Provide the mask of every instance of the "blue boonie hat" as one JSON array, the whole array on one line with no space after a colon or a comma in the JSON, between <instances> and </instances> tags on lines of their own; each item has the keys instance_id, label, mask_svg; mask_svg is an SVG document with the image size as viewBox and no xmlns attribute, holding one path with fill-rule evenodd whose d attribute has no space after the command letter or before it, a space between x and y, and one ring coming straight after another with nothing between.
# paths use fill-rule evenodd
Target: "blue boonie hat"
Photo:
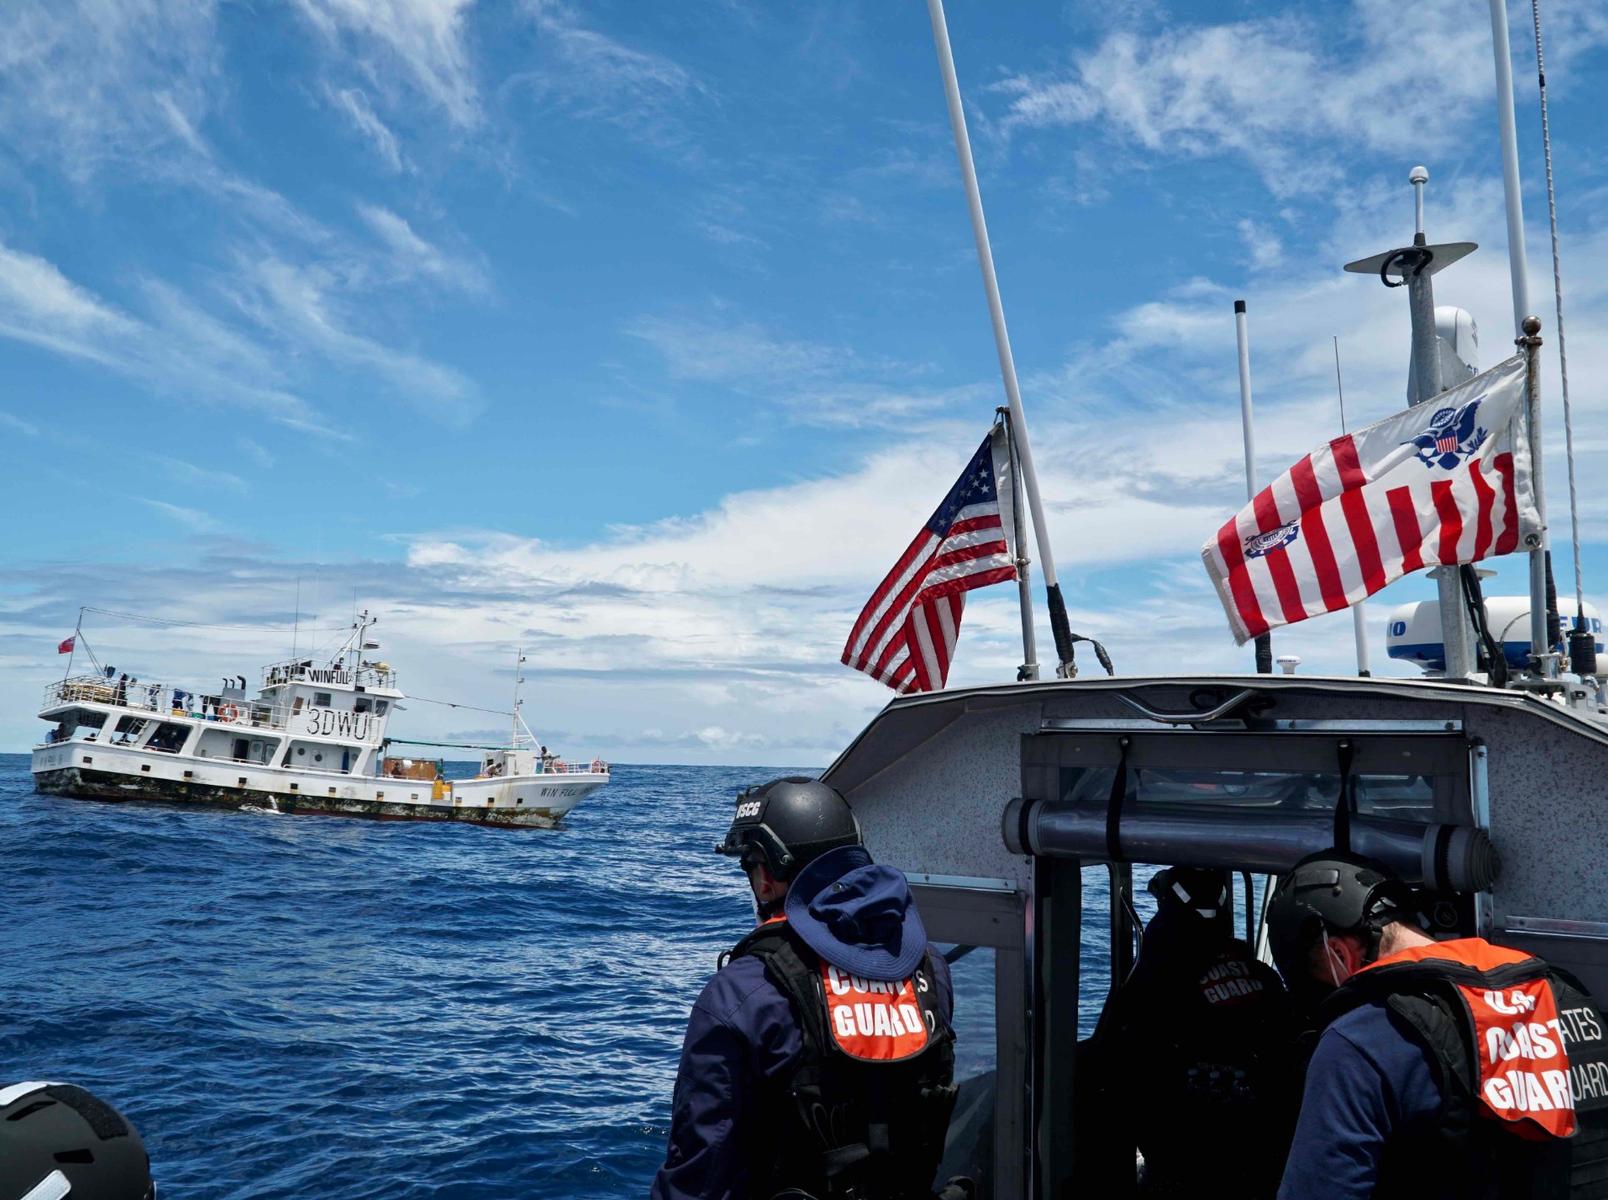
<instances>
[{"instance_id":1,"label":"blue boonie hat","mask_svg":"<svg viewBox=\"0 0 1608 1200\"><path fill-rule=\"evenodd\" d=\"M865 979L894 982L909 978L928 950L928 937L903 873L894 867L875 864L863 846L846 846L831 851L805 865L792 882L783 907L789 924L824 961Z\"/></svg>"}]
</instances>

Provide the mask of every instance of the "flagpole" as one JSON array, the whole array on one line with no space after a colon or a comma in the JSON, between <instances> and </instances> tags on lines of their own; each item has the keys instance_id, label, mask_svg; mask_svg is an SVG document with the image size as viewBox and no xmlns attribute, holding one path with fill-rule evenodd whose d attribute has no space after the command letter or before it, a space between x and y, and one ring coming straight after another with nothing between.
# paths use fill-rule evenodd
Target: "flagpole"
<instances>
[{"instance_id":1,"label":"flagpole","mask_svg":"<svg viewBox=\"0 0 1608 1200\"><path fill-rule=\"evenodd\" d=\"M64 683L70 678L72 665L76 654L76 646L81 633L82 614L84 610L81 605L75 625L75 629L69 651L69 660L63 678Z\"/></svg>"},{"instance_id":2,"label":"flagpole","mask_svg":"<svg viewBox=\"0 0 1608 1200\"><path fill-rule=\"evenodd\" d=\"M1012 355L949 38L942 0L928 0L929 13L963 180L1008 404L1045 582L1053 637L1059 662L1057 674L1068 679L1076 674L1071 631L1056 571Z\"/></svg>"},{"instance_id":3,"label":"flagpole","mask_svg":"<svg viewBox=\"0 0 1608 1200\"><path fill-rule=\"evenodd\" d=\"M1351 606L1358 676L1371 677L1366 625L1366 599L1361 599ZM1336 372L1337 395L1342 436L1348 432L1344 408L1343 388L1337 335L1332 335ZM1419 205L1419 223L1422 223L1421 203L1423 190L1418 189Z\"/></svg>"},{"instance_id":4,"label":"flagpole","mask_svg":"<svg viewBox=\"0 0 1608 1200\"><path fill-rule=\"evenodd\" d=\"M1023 487L1010 411L1006 406L996 410L1004 421L1007 443L1007 450L1011 471L1013 534L1016 553L1015 561L1018 574L1019 606L1022 627L1023 661L1018 673L1018 681L1036 680L1039 676L1030 577L1030 559L1027 555L1024 544Z\"/></svg>"},{"instance_id":5,"label":"flagpole","mask_svg":"<svg viewBox=\"0 0 1608 1200\"><path fill-rule=\"evenodd\" d=\"M1238 375L1240 392L1247 502L1254 502L1257 492L1255 466L1256 458L1252 412L1252 400L1248 338L1248 319L1246 302L1241 298L1234 302L1238 359ZM1254 640L1256 670L1258 674L1271 674L1273 665L1270 632L1262 632Z\"/></svg>"},{"instance_id":6,"label":"flagpole","mask_svg":"<svg viewBox=\"0 0 1608 1200\"><path fill-rule=\"evenodd\" d=\"M1523 336L1515 340L1526 356L1526 412L1528 428L1531 481L1543 533L1535 537L1530 556L1530 634L1532 667L1542 679L1556 678L1558 659L1549 636L1548 572L1545 552L1541 548L1545 525L1542 484L1540 363L1541 321L1533 315L1524 319Z\"/></svg>"},{"instance_id":7,"label":"flagpole","mask_svg":"<svg viewBox=\"0 0 1608 1200\"><path fill-rule=\"evenodd\" d=\"M1524 337L1523 322L1529 314L1527 261L1519 170L1509 31L1505 0L1489 0L1492 31L1499 125L1515 335Z\"/></svg>"}]
</instances>

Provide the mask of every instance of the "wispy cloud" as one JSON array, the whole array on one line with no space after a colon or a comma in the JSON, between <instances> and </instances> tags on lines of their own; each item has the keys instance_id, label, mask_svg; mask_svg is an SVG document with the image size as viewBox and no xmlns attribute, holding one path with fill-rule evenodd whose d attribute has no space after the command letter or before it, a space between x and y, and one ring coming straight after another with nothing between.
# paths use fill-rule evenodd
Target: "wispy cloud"
<instances>
[{"instance_id":1,"label":"wispy cloud","mask_svg":"<svg viewBox=\"0 0 1608 1200\"><path fill-rule=\"evenodd\" d=\"M472 58L466 39L466 16L474 0L295 0L296 7L347 61L353 63L374 88L396 99L402 82L461 127L474 126L482 119Z\"/></svg>"},{"instance_id":2,"label":"wispy cloud","mask_svg":"<svg viewBox=\"0 0 1608 1200\"><path fill-rule=\"evenodd\" d=\"M368 203L358 203L358 214L387 250L389 263L399 277L406 279L425 279L467 292L478 293L487 290L489 283L484 269L469 257L450 254L418 234L407 220L389 209Z\"/></svg>"},{"instance_id":3,"label":"wispy cloud","mask_svg":"<svg viewBox=\"0 0 1608 1200\"><path fill-rule=\"evenodd\" d=\"M404 160L398 138L385 122L378 116L364 91L356 87L335 88L327 87L324 92L328 101L370 145L381 160L394 174L404 169Z\"/></svg>"},{"instance_id":4,"label":"wispy cloud","mask_svg":"<svg viewBox=\"0 0 1608 1200\"><path fill-rule=\"evenodd\" d=\"M333 362L378 376L392 390L426 414L454 425L468 423L481 409L474 385L456 370L418 354L390 346L353 328L354 319L340 293L340 278L326 266L293 263L270 257L244 263L242 275L243 289L236 299L265 330L291 343L311 346Z\"/></svg>"},{"instance_id":5,"label":"wispy cloud","mask_svg":"<svg viewBox=\"0 0 1608 1200\"><path fill-rule=\"evenodd\" d=\"M1474 120L1486 120L1491 86L1490 30L1458 0L1430 0L1412 5L1411 20L1404 20L1397 0L1354 0L1349 12L1327 15L1279 15L1221 23L1118 28L1058 71L1013 74L993 86L1010 99L1002 125L1006 131L1072 125L1094 126L1155 156L1187 158L1229 153L1249 159L1275 194L1313 194L1333 186L1339 154L1360 149L1425 157L1455 145ZM1601 34L1582 25L1580 37Z\"/></svg>"},{"instance_id":6,"label":"wispy cloud","mask_svg":"<svg viewBox=\"0 0 1608 1200\"><path fill-rule=\"evenodd\" d=\"M215 5L208 0L133 0L112 4L80 0L16 0L0 28L0 123L13 150L34 161L49 161L76 183L86 184L113 166L156 161L173 151L191 151L220 76Z\"/></svg>"},{"instance_id":7,"label":"wispy cloud","mask_svg":"<svg viewBox=\"0 0 1608 1200\"><path fill-rule=\"evenodd\" d=\"M7 412L0 411L0 425L14 433L30 437L37 437L40 433L39 426Z\"/></svg>"},{"instance_id":8,"label":"wispy cloud","mask_svg":"<svg viewBox=\"0 0 1608 1200\"><path fill-rule=\"evenodd\" d=\"M156 499L144 497L136 497L138 501L190 530L199 533L208 533L217 531L221 526L219 520L209 512Z\"/></svg>"},{"instance_id":9,"label":"wispy cloud","mask_svg":"<svg viewBox=\"0 0 1608 1200\"><path fill-rule=\"evenodd\" d=\"M654 349L673 378L720 385L778 407L788 419L801 423L844 427L885 426L919 416L934 418L969 410L976 413L983 390L976 385L936 386L920 382L931 370L918 364L867 358L848 348L781 336L751 320L724 321L712 316L641 316L628 324L624 332Z\"/></svg>"},{"instance_id":10,"label":"wispy cloud","mask_svg":"<svg viewBox=\"0 0 1608 1200\"><path fill-rule=\"evenodd\" d=\"M628 45L588 24L574 6L561 0L525 0L524 9L538 34L538 67L509 76L503 87L524 90L574 118L605 121L648 143L687 149L691 138L684 122L684 106L690 99L708 95L708 89L691 71L662 54Z\"/></svg>"}]
</instances>

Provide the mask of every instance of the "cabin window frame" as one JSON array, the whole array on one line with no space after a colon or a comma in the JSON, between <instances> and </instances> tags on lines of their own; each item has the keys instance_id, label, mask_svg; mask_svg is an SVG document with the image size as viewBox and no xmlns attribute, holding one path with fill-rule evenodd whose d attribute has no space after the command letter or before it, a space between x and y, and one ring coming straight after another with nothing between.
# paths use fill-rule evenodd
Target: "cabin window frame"
<instances>
[{"instance_id":1,"label":"cabin window frame","mask_svg":"<svg viewBox=\"0 0 1608 1200\"><path fill-rule=\"evenodd\" d=\"M994 954L995 1060L992 1197L1001 1198L1027 1194L1031 1127L1027 1085L1031 1054L1031 1032L1011 1016L1026 1011L1033 927L1027 895L1002 881L911 874L908 880L931 942L992 949Z\"/></svg>"}]
</instances>

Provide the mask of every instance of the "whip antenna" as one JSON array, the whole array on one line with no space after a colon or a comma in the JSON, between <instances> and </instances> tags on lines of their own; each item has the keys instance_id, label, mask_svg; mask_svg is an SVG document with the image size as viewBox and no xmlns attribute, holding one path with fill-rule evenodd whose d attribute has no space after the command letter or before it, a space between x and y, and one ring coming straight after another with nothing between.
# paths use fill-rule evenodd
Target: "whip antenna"
<instances>
[{"instance_id":1,"label":"whip antenna","mask_svg":"<svg viewBox=\"0 0 1608 1200\"><path fill-rule=\"evenodd\" d=\"M1572 430L1572 420L1565 345L1560 256L1544 59L1540 0L1532 0L1532 9L1537 61L1546 186L1550 228L1559 355L1562 387L1561 391L1566 445L1566 460L1570 502L1571 538L1577 610L1577 630L1586 628L1583 607L1583 589L1577 495Z\"/></svg>"}]
</instances>

